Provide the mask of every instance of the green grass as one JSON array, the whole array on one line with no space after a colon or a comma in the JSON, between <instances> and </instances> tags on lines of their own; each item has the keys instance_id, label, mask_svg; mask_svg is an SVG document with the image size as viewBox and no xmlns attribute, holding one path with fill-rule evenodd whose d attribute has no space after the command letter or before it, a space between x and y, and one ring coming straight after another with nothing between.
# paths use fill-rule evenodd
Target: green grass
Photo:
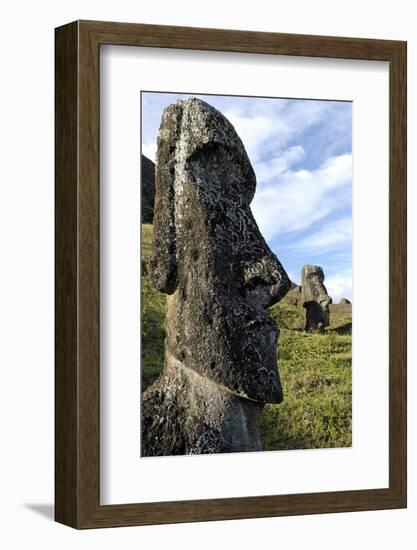
<instances>
[{"instance_id":1,"label":"green grass","mask_svg":"<svg viewBox=\"0 0 417 550\"><path fill-rule=\"evenodd\" d=\"M142 321L142 336L141 340L142 344L142 391L150 385L157 379L163 367L164 356L165 322L166 296L153 288L150 283L147 271L147 263L149 259L151 251L152 233L152 225L146 224L142 224L142 271L141 286L142 308L141 323Z\"/></svg>"},{"instance_id":2,"label":"green grass","mask_svg":"<svg viewBox=\"0 0 417 550\"><path fill-rule=\"evenodd\" d=\"M264 450L290 449L298 449L351 446L351 334L341 335L332 331L325 334L314 334L281 329L278 347L278 362L284 394L284 402L279 405L267 404L262 415L261 428L261 436Z\"/></svg>"},{"instance_id":3,"label":"green grass","mask_svg":"<svg viewBox=\"0 0 417 550\"><path fill-rule=\"evenodd\" d=\"M279 405L269 404L265 406L261 423L261 438L265 450L318 448L351 446L352 437L351 426L351 317L332 314L329 330L324 334L307 334L302 331L304 323L304 309L281 302L270 308L269 312L281 330L278 347L278 362L284 393L284 402ZM164 325L166 297L151 287L147 272L147 263L151 250L152 226L144 224L142 228L142 390L146 388L156 380L163 369L165 329Z\"/></svg>"},{"instance_id":4,"label":"green grass","mask_svg":"<svg viewBox=\"0 0 417 550\"><path fill-rule=\"evenodd\" d=\"M305 323L305 312L304 308L286 303L281 301L273 306L269 309L269 314L275 321L280 329L283 329L299 331L303 330ZM338 314L332 313L330 317L330 326L328 330L343 334L351 332L351 317Z\"/></svg>"}]
</instances>

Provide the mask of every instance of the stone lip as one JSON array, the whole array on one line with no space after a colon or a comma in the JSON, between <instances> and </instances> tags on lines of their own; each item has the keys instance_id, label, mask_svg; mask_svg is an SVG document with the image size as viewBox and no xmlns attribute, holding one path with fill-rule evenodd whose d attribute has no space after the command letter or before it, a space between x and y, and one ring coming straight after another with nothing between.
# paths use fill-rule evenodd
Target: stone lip
<instances>
[{"instance_id":1,"label":"stone lip","mask_svg":"<svg viewBox=\"0 0 417 550\"><path fill-rule=\"evenodd\" d=\"M263 238L250 209L256 185L256 178L243 144L232 125L220 112L199 99L192 98L172 105L164 110L158 138L154 227L154 252L150 265L152 282L156 288L168 294L166 351L185 366L238 396L263 403L282 401L282 390L277 367L276 350L278 329L264 309L280 300L287 292L290 282L284 269Z\"/></svg>"}]
</instances>

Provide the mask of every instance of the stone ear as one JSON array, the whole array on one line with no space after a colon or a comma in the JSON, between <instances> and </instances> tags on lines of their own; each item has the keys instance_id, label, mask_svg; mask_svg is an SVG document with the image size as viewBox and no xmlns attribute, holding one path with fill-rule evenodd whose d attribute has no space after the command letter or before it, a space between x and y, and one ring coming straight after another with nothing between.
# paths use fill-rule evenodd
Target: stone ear
<instances>
[{"instance_id":1,"label":"stone ear","mask_svg":"<svg viewBox=\"0 0 417 550\"><path fill-rule=\"evenodd\" d=\"M177 271L175 216L175 191L174 187L175 175L175 138L178 134L183 110L176 105L171 105L164 112L158 137L158 146L155 185L156 189L154 213L154 233L153 256L150 263L150 275L153 285L163 293L171 294L176 290L178 282Z\"/></svg>"},{"instance_id":2,"label":"stone ear","mask_svg":"<svg viewBox=\"0 0 417 550\"><path fill-rule=\"evenodd\" d=\"M160 191L156 196L154 216L153 255L150 262L150 276L153 286L165 294L171 294L176 290L177 284L177 272L176 245L174 217L174 193L173 189L169 187Z\"/></svg>"}]
</instances>

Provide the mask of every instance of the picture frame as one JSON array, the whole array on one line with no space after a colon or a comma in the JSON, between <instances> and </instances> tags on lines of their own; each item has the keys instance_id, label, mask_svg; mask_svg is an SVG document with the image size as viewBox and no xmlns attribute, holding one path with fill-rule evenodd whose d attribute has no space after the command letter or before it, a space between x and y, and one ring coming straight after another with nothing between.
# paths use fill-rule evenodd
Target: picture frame
<instances>
[{"instance_id":1,"label":"picture frame","mask_svg":"<svg viewBox=\"0 0 417 550\"><path fill-rule=\"evenodd\" d=\"M406 507L406 167L406 43L399 41L333 37L89 21L77 21L55 29L55 77L56 153L55 222L56 234L55 277L56 328L55 334L55 521L78 529L281 516L402 508ZM100 504L100 157L100 49L102 45L214 51L342 59L384 61L389 63L389 479L389 487L376 489L156 502L106 505Z\"/></svg>"}]
</instances>

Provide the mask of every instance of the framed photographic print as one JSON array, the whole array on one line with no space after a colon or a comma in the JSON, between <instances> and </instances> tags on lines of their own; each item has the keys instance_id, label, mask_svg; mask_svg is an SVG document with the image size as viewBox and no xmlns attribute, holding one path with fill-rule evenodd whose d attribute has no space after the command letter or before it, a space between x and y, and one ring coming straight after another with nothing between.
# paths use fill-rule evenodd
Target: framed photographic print
<instances>
[{"instance_id":1,"label":"framed photographic print","mask_svg":"<svg viewBox=\"0 0 417 550\"><path fill-rule=\"evenodd\" d=\"M396 508L406 507L406 42L86 21L76 21L56 30L56 520L75 529Z\"/></svg>"}]
</instances>

